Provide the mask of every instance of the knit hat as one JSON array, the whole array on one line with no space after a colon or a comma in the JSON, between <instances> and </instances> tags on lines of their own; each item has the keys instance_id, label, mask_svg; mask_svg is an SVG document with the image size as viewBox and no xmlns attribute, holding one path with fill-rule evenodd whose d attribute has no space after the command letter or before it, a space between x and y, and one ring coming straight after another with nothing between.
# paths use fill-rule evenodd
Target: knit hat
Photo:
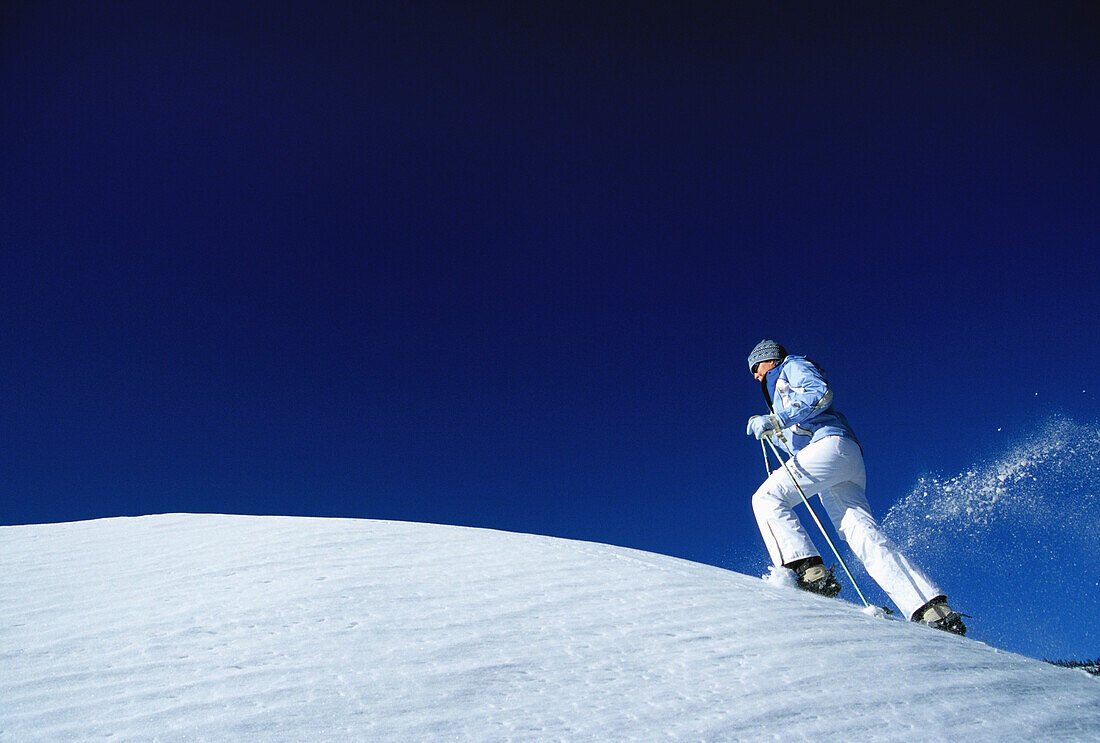
<instances>
[{"instance_id":1,"label":"knit hat","mask_svg":"<svg viewBox=\"0 0 1100 743\"><path fill-rule=\"evenodd\" d=\"M781 360L788 355L783 346L772 340L762 340L753 349L748 358L748 363L751 372L757 363L769 360Z\"/></svg>"}]
</instances>

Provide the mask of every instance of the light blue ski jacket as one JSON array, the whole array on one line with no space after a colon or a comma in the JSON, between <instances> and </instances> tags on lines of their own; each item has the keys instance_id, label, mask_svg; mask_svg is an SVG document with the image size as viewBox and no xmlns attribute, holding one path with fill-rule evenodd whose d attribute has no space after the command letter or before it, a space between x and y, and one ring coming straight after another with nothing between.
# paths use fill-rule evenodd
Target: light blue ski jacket
<instances>
[{"instance_id":1,"label":"light blue ski jacket","mask_svg":"<svg viewBox=\"0 0 1100 743\"><path fill-rule=\"evenodd\" d=\"M822 370L806 357L789 355L777 366L768 372L762 384L766 398L772 413L779 423L789 451L794 453L812 442L828 436L839 436L859 442L846 418L832 407L833 395Z\"/></svg>"}]
</instances>

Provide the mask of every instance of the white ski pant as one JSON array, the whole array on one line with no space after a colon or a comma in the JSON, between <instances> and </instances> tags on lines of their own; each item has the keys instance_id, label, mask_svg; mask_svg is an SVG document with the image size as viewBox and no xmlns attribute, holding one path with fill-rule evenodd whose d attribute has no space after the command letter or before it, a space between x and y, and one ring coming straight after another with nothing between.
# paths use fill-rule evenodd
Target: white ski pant
<instances>
[{"instance_id":1,"label":"white ski pant","mask_svg":"<svg viewBox=\"0 0 1100 743\"><path fill-rule=\"evenodd\" d=\"M838 436L829 436L810 443L789 460L785 469L781 466L775 469L753 496L752 505L757 522L774 566L782 566L819 553L793 508L802 501L787 472L793 474L807 497L818 494L827 514L837 531L862 562L867 571L909 619L917 609L943 593L919 568L908 560L885 534L872 516L865 492L866 476L862 454L858 445L850 439Z\"/></svg>"}]
</instances>

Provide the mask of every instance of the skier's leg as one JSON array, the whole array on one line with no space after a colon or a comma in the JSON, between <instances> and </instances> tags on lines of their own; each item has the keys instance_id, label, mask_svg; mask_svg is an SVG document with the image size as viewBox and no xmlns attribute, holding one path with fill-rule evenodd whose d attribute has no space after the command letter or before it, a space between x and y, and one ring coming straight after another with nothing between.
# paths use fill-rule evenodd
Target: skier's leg
<instances>
[{"instance_id":1,"label":"skier's leg","mask_svg":"<svg viewBox=\"0 0 1100 743\"><path fill-rule=\"evenodd\" d=\"M781 467L775 470L753 495L752 504L757 523L774 565L784 566L809 557L818 557L819 553L794 510L794 506L801 502L801 497L791 481L792 474L806 495L811 496L831 486L847 476L847 470L838 472L835 445L830 442L837 437L828 437L807 446L788 462L788 471Z\"/></svg>"},{"instance_id":2,"label":"skier's leg","mask_svg":"<svg viewBox=\"0 0 1100 743\"><path fill-rule=\"evenodd\" d=\"M834 487L828 495L823 494L823 501L841 536L851 547L871 576L886 592L907 618L911 617L917 610L943 593L937 585L890 540L877 523L866 507L851 504L856 495L866 501L862 490L847 483ZM839 508L838 503L849 504Z\"/></svg>"},{"instance_id":3,"label":"skier's leg","mask_svg":"<svg viewBox=\"0 0 1100 743\"><path fill-rule=\"evenodd\" d=\"M850 464L851 479L834 485L821 494L821 499L832 522L843 539L848 543L874 580L880 585L907 618L935 598L943 593L920 568L908 559L884 532L872 516L865 492L865 473L862 456L857 445L850 441L834 437L838 442L838 455Z\"/></svg>"},{"instance_id":4,"label":"skier's leg","mask_svg":"<svg viewBox=\"0 0 1100 743\"><path fill-rule=\"evenodd\" d=\"M800 502L797 493L789 485L789 479L781 468L772 473L752 496L752 506L757 523L773 565L780 567L806 558L819 556L817 550L794 510L795 503Z\"/></svg>"}]
</instances>

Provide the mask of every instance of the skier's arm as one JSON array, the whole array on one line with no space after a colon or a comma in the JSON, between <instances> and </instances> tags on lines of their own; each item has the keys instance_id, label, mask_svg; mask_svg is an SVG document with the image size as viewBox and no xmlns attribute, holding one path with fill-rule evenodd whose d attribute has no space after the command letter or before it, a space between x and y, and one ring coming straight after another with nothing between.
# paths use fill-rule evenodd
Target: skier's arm
<instances>
[{"instance_id":1,"label":"skier's arm","mask_svg":"<svg viewBox=\"0 0 1100 743\"><path fill-rule=\"evenodd\" d=\"M813 364L799 360L788 363L785 369L785 376L790 386L784 395L785 405L774 414L784 429L809 419L818 412L818 405L829 393L828 383Z\"/></svg>"}]
</instances>

